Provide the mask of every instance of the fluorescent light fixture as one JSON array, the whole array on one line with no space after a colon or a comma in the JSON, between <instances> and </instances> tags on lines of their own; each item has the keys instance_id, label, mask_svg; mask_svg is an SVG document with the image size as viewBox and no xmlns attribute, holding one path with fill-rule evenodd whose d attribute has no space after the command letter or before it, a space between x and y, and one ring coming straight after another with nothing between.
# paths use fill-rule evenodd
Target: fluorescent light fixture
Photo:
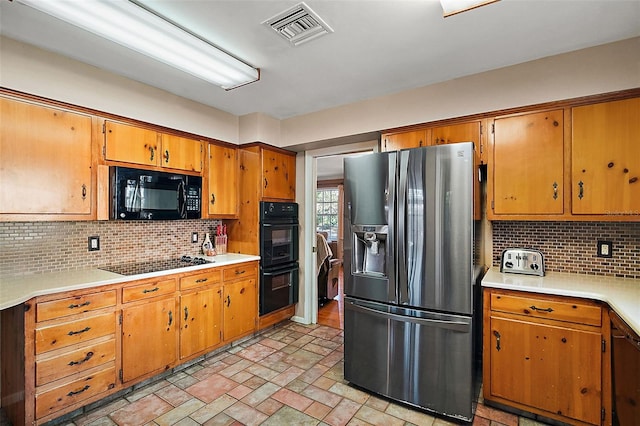
<instances>
[{"instance_id":1,"label":"fluorescent light fixture","mask_svg":"<svg viewBox=\"0 0 640 426\"><path fill-rule=\"evenodd\" d=\"M466 11L482 6L499 1L500 0L440 0L443 10L444 17L446 17Z\"/></svg>"},{"instance_id":2,"label":"fluorescent light fixture","mask_svg":"<svg viewBox=\"0 0 640 426\"><path fill-rule=\"evenodd\" d=\"M259 70L250 66L216 47L129 0L17 0L21 3L74 25L178 69L228 90L259 80L260 76Z\"/></svg>"}]
</instances>

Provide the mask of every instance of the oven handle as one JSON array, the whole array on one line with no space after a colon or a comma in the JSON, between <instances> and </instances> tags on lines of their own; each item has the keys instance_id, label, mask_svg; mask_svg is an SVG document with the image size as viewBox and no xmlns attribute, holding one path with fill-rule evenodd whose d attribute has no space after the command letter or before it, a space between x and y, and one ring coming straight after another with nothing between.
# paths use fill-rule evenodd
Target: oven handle
<instances>
[{"instance_id":1,"label":"oven handle","mask_svg":"<svg viewBox=\"0 0 640 426\"><path fill-rule=\"evenodd\" d=\"M262 275L267 276L282 275L282 274L291 272L295 271L299 269L299 266L294 266L289 268L276 270L272 272L263 272Z\"/></svg>"},{"instance_id":2,"label":"oven handle","mask_svg":"<svg viewBox=\"0 0 640 426\"><path fill-rule=\"evenodd\" d=\"M282 226L286 226L299 227L299 224L295 223L286 223L282 222L284 223L264 223L260 226L267 227Z\"/></svg>"}]
</instances>

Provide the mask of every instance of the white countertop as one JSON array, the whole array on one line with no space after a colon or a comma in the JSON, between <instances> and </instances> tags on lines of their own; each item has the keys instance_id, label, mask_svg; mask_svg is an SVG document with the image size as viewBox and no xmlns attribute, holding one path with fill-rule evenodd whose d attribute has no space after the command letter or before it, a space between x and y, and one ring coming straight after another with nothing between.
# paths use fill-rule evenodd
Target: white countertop
<instances>
[{"instance_id":1,"label":"white countertop","mask_svg":"<svg viewBox=\"0 0 640 426\"><path fill-rule=\"evenodd\" d=\"M584 298L606 302L634 331L640 335L640 280L580 274L549 272L543 277L499 272L499 268L491 267L482 280L482 286L503 289L524 291L536 293Z\"/></svg>"},{"instance_id":2,"label":"white countertop","mask_svg":"<svg viewBox=\"0 0 640 426\"><path fill-rule=\"evenodd\" d=\"M34 297L72 290L89 288L118 283L179 273L188 272L240 263L249 261L260 260L260 256L229 253L228 254L205 258L215 263L197 265L162 271L128 276L93 268L94 269L74 270L48 273L17 276L0 276L0 310L12 307L22 303Z\"/></svg>"}]
</instances>

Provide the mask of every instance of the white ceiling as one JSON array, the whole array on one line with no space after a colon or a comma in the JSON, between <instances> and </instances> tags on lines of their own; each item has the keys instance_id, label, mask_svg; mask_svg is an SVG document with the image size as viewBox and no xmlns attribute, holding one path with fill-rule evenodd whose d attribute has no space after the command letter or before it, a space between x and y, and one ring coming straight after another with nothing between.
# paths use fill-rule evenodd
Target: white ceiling
<instances>
[{"instance_id":1,"label":"white ceiling","mask_svg":"<svg viewBox=\"0 0 640 426\"><path fill-rule=\"evenodd\" d=\"M336 31L294 48L261 22L300 2L283 0L139 0L143 4L260 69L262 80L228 92L99 38L20 4L15 1L0 1L1 34L77 59L239 116L258 112L282 119L452 79L463 76L640 35L640 0L505 0L444 19L438 0L306 0L307 4Z\"/></svg>"}]
</instances>

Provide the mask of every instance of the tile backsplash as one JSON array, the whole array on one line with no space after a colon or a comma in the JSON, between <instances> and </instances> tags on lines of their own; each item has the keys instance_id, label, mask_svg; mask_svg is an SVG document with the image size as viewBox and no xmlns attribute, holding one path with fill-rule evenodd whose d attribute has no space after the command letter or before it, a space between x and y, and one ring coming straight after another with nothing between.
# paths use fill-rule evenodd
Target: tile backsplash
<instances>
[{"instance_id":1,"label":"tile backsplash","mask_svg":"<svg viewBox=\"0 0 640 426\"><path fill-rule=\"evenodd\" d=\"M104 266L130 262L179 257L183 255L200 255L205 232L212 232L218 220L181 220L179 221L120 221L36 222L0 222L0 275L21 275ZM100 236L100 251L88 251L88 240L89 236ZM198 232L199 236L198 243L191 243L192 232Z\"/></svg>"},{"instance_id":2,"label":"tile backsplash","mask_svg":"<svg viewBox=\"0 0 640 426\"><path fill-rule=\"evenodd\" d=\"M640 223L586 222L548 222L526 221L494 221L492 225L493 233L493 266L499 267L501 254L504 249L516 247L534 248L542 251L547 271L580 273L640 279ZM597 242L602 240L613 242L612 258L596 257Z\"/></svg>"}]
</instances>

